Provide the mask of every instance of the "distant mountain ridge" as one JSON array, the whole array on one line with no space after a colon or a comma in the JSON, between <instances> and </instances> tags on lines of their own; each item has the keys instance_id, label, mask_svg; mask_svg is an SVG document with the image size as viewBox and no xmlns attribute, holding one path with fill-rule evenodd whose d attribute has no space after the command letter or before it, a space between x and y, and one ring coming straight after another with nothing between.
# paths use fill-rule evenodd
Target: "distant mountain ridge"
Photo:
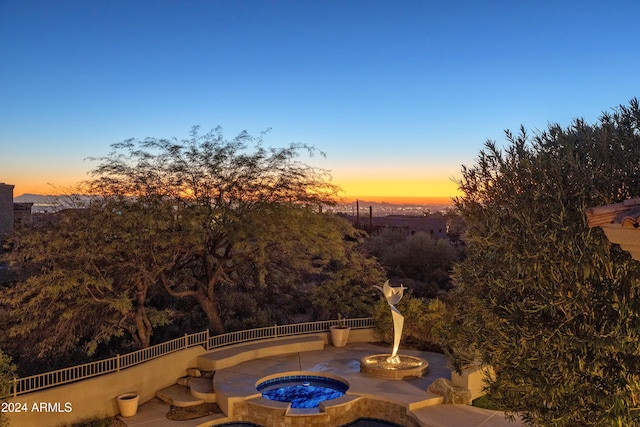
<instances>
[{"instance_id":1,"label":"distant mountain ridge","mask_svg":"<svg viewBox=\"0 0 640 427\"><path fill-rule=\"evenodd\" d=\"M42 202L42 201L57 197L52 195L45 195L25 193L19 196L13 198L13 201L17 203L31 203Z\"/></svg>"},{"instance_id":2,"label":"distant mountain ridge","mask_svg":"<svg viewBox=\"0 0 640 427\"><path fill-rule=\"evenodd\" d=\"M49 213L72 207L77 207L84 201L88 200L88 196L80 195L76 194L72 195L45 195L26 193L13 198L14 203L33 203L32 209L32 213L42 213L49 212Z\"/></svg>"},{"instance_id":3,"label":"distant mountain ridge","mask_svg":"<svg viewBox=\"0 0 640 427\"><path fill-rule=\"evenodd\" d=\"M14 197L13 201L17 203L24 203L45 204L49 204L53 202L58 202L71 197L83 197L78 195L44 195L36 194L26 193L19 196Z\"/></svg>"}]
</instances>

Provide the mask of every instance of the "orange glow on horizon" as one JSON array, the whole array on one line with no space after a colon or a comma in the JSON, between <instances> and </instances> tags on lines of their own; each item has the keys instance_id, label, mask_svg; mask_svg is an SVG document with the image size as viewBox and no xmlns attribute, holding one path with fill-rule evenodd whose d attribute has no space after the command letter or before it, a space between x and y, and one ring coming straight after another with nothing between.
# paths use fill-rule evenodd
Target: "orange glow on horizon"
<instances>
[{"instance_id":1,"label":"orange glow on horizon","mask_svg":"<svg viewBox=\"0 0 640 427\"><path fill-rule=\"evenodd\" d=\"M395 204L451 204L453 197L460 195L457 184L450 179L422 179L414 177L406 178L383 179L368 177L354 179L335 179L336 183L342 190L339 197L344 201L349 202L357 200L375 202L385 202ZM14 197L26 194L56 195L77 193L79 183L88 177L79 174L76 178L60 174L49 180L43 176L29 176L25 175L17 176L9 176L1 177L0 182L14 185Z\"/></svg>"},{"instance_id":2,"label":"orange glow on horizon","mask_svg":"<svg viewBox=\"0 0 640 427\"><path fill-rule=\"evenodd\" d=\"M343 190L343 198L348 201L361 200L375 202L386 202L396 204L451 204L453 197L460 195L457 184L451 180L437 179L396 179L392 180L344 180L337 183Z\"/></svg>"},{"instance_id":3,"label":"orange glow on horizon","mask_svg":"<svg viewBox=\"0 0 640 427\"><path fill-rule=\"evenodd\" d=\"M0 177L0 181L14 186L14 198L25 194L52 195L61 195L77 193L81 182L88 178L88 174L71 166L64 170L57 169L52 165L37 165L31 168L22 168L16 167L6 170Z\"/></svg>"},{"instance_id":4,"label":"orange glow on horizon","mask_svg":"<svg viewBox=\"0 0 640 427\"><path fill-rule=\"evenodd\" d=\"M343 200L348 203L352 203L357 200L361 202L390 203L388 204L414 204L418 205L425 204L445 204L449 205L453 204L452 198L455 196L448 197L410 196L368 196L364 195L353 198L354 197L347 197Z\"/></svg>"},{"instance_id":5,"label":"orange glow on horizon","mask_svg":"<svg viewBox=\"0 0 640 427\"><path fill-rule=\"evenodd\" d=\"M77 191L79 183L64 183L60 185L47 183L43 184L39 183L27 182L22 181L20 182L4 182L7 184L14 185L14 198L25 194L50 195L64 195L78 193Z\"/></svg>"}]
</instances>

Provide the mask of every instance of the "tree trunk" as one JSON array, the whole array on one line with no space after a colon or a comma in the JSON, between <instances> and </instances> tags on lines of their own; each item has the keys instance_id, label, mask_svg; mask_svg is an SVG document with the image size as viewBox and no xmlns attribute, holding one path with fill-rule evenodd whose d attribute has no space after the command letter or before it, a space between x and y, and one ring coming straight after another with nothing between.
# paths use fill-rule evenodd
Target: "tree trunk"
<instances>
[{"instance_id":1,"label":"tree trunk","mask_svg":"<svg viewBox=\"0 0 640 427\"><path fill-rule=\"evenodd\" d=\"M205 296L203 292L196 292L195 297L207 317L211 331L215 334L219 334L224 333L224 328L216 301L212 299Z\"/></svg>"},{"instance_id":2,"label":"tree trunk","mask_svg":"<svg viewBox=\"0 0 640 427\"><path fill-rule=\"evenodd\" d=\"M152 328L150 323L146 315L144 308L139 308L137 311L135 316L136 332L141 348L145 348L149 347L152 333Z\"/></svg>"},{"instance_id":3,"label":"tree trunk","mask_svg":"<svg viewBox=\"0 0 640 427\"><path fill-rule=\"evenodd\" d=\"M136 296L135 322L137 335L140 342L141 347L145 348L149 347L151 338L152 330L153 329L151 323L146 314L145 306L146 298L146 292L148 288L142 284L138 284L137 287L138 291Z\"/></svg>"}]
</instances>

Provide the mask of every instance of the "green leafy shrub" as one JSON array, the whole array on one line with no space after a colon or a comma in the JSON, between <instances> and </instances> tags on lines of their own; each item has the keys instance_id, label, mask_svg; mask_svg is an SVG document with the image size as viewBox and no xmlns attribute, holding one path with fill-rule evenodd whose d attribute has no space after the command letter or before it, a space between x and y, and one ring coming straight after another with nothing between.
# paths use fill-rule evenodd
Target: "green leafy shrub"
<instances>
[{"instance_id":1,"label":"green leafy shrub","mask_svg":"<svg viewBox=\"0 0 640 427\"><path fill-rule=\"evenodd\" d=\"M374 285L380 285L387 279L384 271L374 258L368 257L355 246L347 252L345 261L334 263L333 270L327 274L327 278L319 285L311 289L309 299L314 318L319 320L336 319L339 314L345 318L368 317L378 295Z\"/></svg>"},{"instance_id":2,"label":"green leafy shrub","mask_svg":"<svg viewBox=\"0 0 640 427\"><path fill-rule=\"evenodd\" d=\"M430 298L436 297L438 289L447 289L450 284L449 273L452 267L453 262L461 258L462 254L461 249L445 239L432 239L430 235L422 232L410 235L397 230L390 229L380 231L372 236L366 243L366 248L372 255L376 256L390 277L402 282L413 291L414 296Z\"/></svg>"},{"instance_id":3,"label":"green leafy shrub","mask_svg":"<svg viewBox=\"0 0 640 427\"><path fill-rule=\"evenodd\" d=\"M446 318L446 307L438 298L428 301L421 298L416 298L406 294L396 307L404 317L403 333L401 340L401 345L428 351L441 351L441 339L437 334L439 326ZM375 305L372 314L374 321L374 332L377 338L384 342L393 343L393 324L390 307L382 297Z\"/></svg>"}]
</instances>

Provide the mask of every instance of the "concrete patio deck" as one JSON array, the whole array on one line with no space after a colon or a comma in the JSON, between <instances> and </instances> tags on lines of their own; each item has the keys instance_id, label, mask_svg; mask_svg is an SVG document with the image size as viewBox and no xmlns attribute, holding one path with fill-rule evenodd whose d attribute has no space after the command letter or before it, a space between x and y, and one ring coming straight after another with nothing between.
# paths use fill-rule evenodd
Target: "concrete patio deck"
<instances>
[{"instance_id":1,"label":"concrete patio deck","mask_svg":"<svg viewBox=\"0 0 640 427\"><path fill-rule=\"evenodd\" d=\"M216 371L214 378L217 396L221 398L233 398L255 397L257 393L255 386L257 381L263 377L281 372L302 371L322 372L342 377L351 385L346 395L370 397L402 405L408 409L422 427L523 427L522 421L516 420L511 422L500 412L463 405L449 405L439 404L440 398L425 391L431 382L438 378L451 378L451 372L447 365L446 358L443 354L403 350L399 353L425 358L429 363L429 372L425 377L402 380L386 380L368 376L359 372L359 361L363 356L388 352L389 349L369 343L351 343L342 349L327 345L323 350L294 353L257 359L241 363L235 366ZM169 410L169 406L156 398L140 406L138 413L134 417L121 419L130 427L145 427L149 426L168 427L191 427L217 425L232 421L223 415L216 415L189 421L169 421L164 416Z\"/></svg>"}]
</instances>

